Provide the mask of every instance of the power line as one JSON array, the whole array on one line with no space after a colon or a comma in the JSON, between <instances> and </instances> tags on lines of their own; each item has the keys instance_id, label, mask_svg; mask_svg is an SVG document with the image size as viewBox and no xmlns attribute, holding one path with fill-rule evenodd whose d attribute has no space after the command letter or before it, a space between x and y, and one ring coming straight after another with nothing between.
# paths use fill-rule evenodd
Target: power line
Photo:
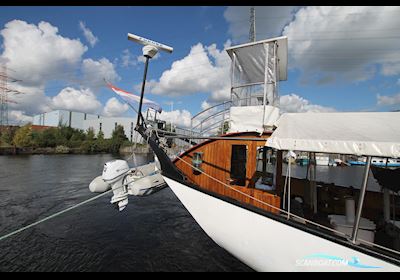
<instances>
[{"instance_id":1,"label":"power line","mask_svg":"<svg viewBox=\"0 0 400 280\"><path fill-rule=\"evenodd\" d=\"M8 87L8 82L13 82L20 81L11 77L7 74L7 69L6 65L2 65L1 67L0 78L0 126L6 126L9 124L8 111L8 104L11 103L17 103L14 101L9 99L8 96L9 93L16 94L22 93L18 91Z\"/></svg>"}]
</instances>

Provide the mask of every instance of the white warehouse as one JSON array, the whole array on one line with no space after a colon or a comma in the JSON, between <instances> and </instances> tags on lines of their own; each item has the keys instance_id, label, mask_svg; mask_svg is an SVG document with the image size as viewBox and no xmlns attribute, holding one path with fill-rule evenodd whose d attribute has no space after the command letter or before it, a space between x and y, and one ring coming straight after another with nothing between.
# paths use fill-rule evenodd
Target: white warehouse
<instances>
[{"instance_id":1,"label":"white warehouse","mask_svg":"<svg viewBox=\"0 0 400 280\"><path fill-rule=\"evenodd\" d=\"M139 133L134 130L136 123L136 118L107 117L103 117L99 115L90 114L65 110L57 110L51 112L40 114L33 117L33 125L48 126L56 127L60 125L68 126L76 129L80 129L86 131L90 128L94 129L94 133L97 135L100 130L104 133L104 138L111 138L113 130L115 129L117 125L123 125L126 137L132 142L143 142L142 138Z\"/></svg>"},{"instance_id":2,"label":"white warehouse","mask_svg":"<svg viewBox=\"0 0 400 280\"><path fill-rule=\"evenodd\" d=\"M125 135L131 142L135 142L142 143L143 139L139 133L135 129L136 123L136 119L132 118L112 117L101 117L98 119L85 120L83 123L83 128L86 132L89 128L93 128L95 134L97 135L99 131L103 132L106 139L112 137L112 133L117 126L120 125L124 127Z\"/></svg>"},{"instance_id":3,"label":"white warehouse","mask_svg":"<svg viewBox=\"0 0 400 280\"><path fill-rule=\"evenodd\" d=\"M94 119L98 119L102 116L79 112L75 112L64 110L58 110L54 111L40 114L33 117L33 125L50 126L56 127L60 125L63 125L78 129L83 129L83 121L88 120Z\"/></svg>"}]
</instances>

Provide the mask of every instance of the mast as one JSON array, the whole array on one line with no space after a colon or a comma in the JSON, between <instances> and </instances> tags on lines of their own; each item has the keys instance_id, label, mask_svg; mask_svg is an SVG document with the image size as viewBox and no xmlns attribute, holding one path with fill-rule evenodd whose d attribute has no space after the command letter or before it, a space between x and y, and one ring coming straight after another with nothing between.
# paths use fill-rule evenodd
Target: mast
<instances>
[{"instance_id":1,"label":"mast","mask_svg":"<svg viewBox=\"0 0 400 280\"><path fill-rule=\"evenodd\" d=\"M255 42L256 40L256 34L255 17L255 9L256 8L252 7L250 9L250 24L249 37L249 41L251 42Z\"/></svg>"}]
</instances>

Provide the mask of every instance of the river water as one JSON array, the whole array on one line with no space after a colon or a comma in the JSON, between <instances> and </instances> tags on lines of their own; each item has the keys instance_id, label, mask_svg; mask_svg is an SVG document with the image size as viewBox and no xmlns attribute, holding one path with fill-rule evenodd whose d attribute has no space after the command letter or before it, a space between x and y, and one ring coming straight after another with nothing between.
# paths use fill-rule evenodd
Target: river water
<instances>
[{"instance_id":1,"label":"river water","mask_svg":"<svg viewBox=\"0 0 400 280\"><path fill-rule=\"evenodd\" d=\"M111 194L13 236L0 242L0 271L253 271L214 243L201 229L169 188L147 197L129 197L129 205L123 212L119 212L109 203ZM33 155L31 156L0 156L0 237L8 233L67 208L94 196L87 187L92 179L101 174L104 163L114 158L110 155ZM362 184L363 166L340 167L317 166L317 180L357 188ZM292 171L292 176L305 179L306 167L294 165ZM152 161L150 157L137 156L129 161L131 166L144 164ZM379 186L370 173L368 190L380 190Z\"/></svg>"},{"instance_id":2,"label":"river water","mask_svg":"<svg viewBox=\"0 0 400 280\"><path fill-rule=\"evenodd\" d=\"M123 212L119 212L109 203L111 194L8 238L0 242L0 271L189 271L253 271L214 243L201 229L169 188L165 188L151 196L141 198L130 196L128 206ZM31 156L0 156L0 236L6 234L94 196L87 187L92 179L101 174L104 162L114 158L110 155L33 155ZM136 160L139 165L149 162L149 158L137 156ZM133 165L132 158L129 163Z\"/></svg>"}]
</instances>

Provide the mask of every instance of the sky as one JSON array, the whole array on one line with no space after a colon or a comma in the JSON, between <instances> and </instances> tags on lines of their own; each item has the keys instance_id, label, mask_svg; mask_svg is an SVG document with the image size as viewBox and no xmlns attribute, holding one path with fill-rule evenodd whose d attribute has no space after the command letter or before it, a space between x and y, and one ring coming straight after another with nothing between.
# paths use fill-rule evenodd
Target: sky
<instances>
[{"instance_id":1,"label":"sky","mask_svg":"<svg viewBox=\"0 0 400 280\"><path fill-rule=\"evenodd\" d=\"M23 94L10 94L9 114L10 123L21 124L31 121L35 114L61 109L111 116L135 116L134 111L121 101L105 84L104 79L122 89L139 95L144 68L142 46L127 40L127 33L133 33L174 47L173 54L161 52L150 61L146 86L145 97L160 104L163 110L160 117L182 127L189 127L191 117L207 107L230 99L230 60L224 48L249 41L249 7L235 6L144 7L140 6L126 7L38 7L0 7L0 64L6 65L8 75L18 81L7 85ZM288 37L288 80L279 83L280 106L281 112L391 111L400 109L400 7L360 6L256 6L256 39L260 40L284 35Z\"/></svg>"}]
</instances>

